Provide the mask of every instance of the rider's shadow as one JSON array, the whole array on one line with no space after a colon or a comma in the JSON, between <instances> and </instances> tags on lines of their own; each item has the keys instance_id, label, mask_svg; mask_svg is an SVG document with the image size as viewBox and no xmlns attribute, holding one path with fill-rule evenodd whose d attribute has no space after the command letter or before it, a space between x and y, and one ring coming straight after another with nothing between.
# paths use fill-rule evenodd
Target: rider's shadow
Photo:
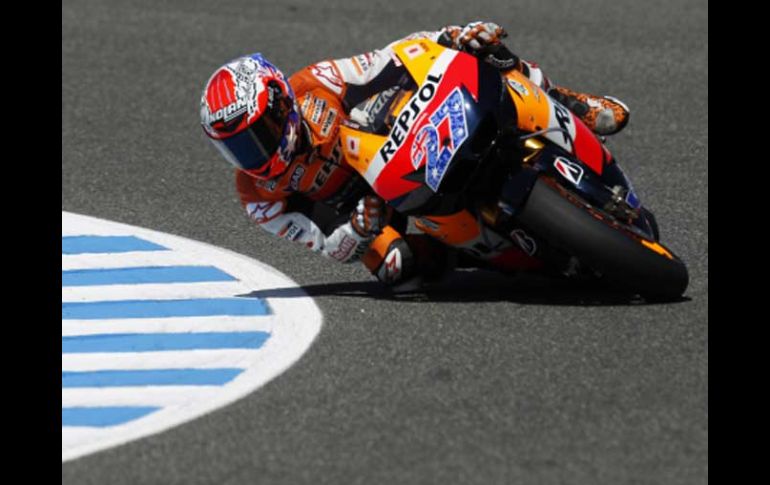
<instances>
[{"instance_id":1,"label":"rider's shadow","mask_svg":"<svg viewBox=\"0 0 770 485\"><path fill-rule=\"evenodd\" d=\"M412 291L396 292L376 281L362 281L340 282L307 285L299 287L279 288L260 290L238 296L256 298L292 298L305 296L318 297L331 296L399 301L452 302L493 302L506 301L519 304L538 305L584 306L619 306L685 302L691 299L684 296L674 300L646 300L638 295L620 291L606 283L595 281L575 281L524 274L509 276L492 271L473 270L469 271L456 271L446 276L444 280Z\"/></svg>"}]
</instances>

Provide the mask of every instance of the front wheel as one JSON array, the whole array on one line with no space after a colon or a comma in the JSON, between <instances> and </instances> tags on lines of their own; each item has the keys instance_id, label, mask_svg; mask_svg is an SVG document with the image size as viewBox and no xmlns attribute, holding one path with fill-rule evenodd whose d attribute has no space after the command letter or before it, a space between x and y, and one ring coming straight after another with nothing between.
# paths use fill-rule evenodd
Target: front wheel
<instances>
[{"instance_id":1,"label":"front wheel","mask_svg":"<svg viewBox=\"0 0 770 485\"><path fill-rule=\"evenodd\" d=\"M664 298L676 298L681 296L687 288L689 279L686 267L680 259L652 237L644 237L640 231L616 220L602 211L592 206L548 177L541 177L536 182L523 208L517 216L518 222L554 247L574 256L583 264L601 273L604 277L644 296Z\"/></svg>"}]
</instances>

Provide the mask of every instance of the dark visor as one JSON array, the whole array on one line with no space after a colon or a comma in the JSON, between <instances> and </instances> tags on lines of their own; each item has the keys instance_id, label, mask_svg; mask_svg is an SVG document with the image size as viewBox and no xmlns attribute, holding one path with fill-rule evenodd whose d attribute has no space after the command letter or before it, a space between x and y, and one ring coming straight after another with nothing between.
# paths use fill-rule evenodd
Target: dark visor
<instances>
[{"instance_id":1,"label":"dark visor","mask_svg":"<svg viewBox=\"0 0 770 485\"><path fill-rule=\"evenodd\" d=\"M274 99L271 107L250 126L242 132L230 137L219 140L211 140L230 163L243 170L259 170L265 168L267 163L277 151L283 134L287 119L292 107L291 99L282 95L280 88L275 88L273 92Z\"/></svg>"}]
</instances>

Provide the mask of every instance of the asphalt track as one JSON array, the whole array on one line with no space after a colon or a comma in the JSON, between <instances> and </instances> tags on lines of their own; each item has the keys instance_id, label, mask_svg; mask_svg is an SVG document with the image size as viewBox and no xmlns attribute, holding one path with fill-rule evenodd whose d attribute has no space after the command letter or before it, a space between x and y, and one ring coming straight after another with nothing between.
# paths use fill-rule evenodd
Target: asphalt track
<instances>
[{"instance_id":1,"label":"asphalt track","mask_svg":"<svg viewBox=\"0 0 770 485\"><path fill-rule=\"evenodd\" d=\"M314 296L325 316L317 342L293 368L250 396L182 427L62 465L63 484L415 483L620 484L706 484L708 473L708 8L705 0L518 2L464 1L313 2L309 0L278 2L230 1L226 2L66 0L62 8L62 209L203 240L256 258L286 273ZM349 55L382 46L406 33L479 18L492 19L509 29L508 45L523 57L537 60L556 82L579 89L618 96L633 108L631 124L609 144L629 173L643 201L656 212L665 241L687 261L692 281L683 303L640 305L598 291L578 291L530 279L506 279L487 273L461 274L433 293L393 301L378 291L363 268L331 264L300 247L282 244L252 227L237 203L229 167L203 140L198 123L200 89L220 62L258 50L290 72L319 59ZM277 289L267 296L292 298L292 291Z\"/></svg>"}]
</instances>

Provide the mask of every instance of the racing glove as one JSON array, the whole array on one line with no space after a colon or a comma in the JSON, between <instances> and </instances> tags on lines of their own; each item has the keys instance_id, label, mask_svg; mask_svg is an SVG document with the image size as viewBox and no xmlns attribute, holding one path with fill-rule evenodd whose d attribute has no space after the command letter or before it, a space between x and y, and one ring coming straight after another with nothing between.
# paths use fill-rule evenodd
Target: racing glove
<instances>
[{"instance_id":1,"label":"racing glove","mask_svg":"<svg viewBox=\"0 0 770 485\"><path fill-rule=\"evenodd\" d=\"M322 231L315 222L301 212L283 212L285 208L285 201L266 201L255 203L247 203L246 208L250 216L260 227L281 238L303 244L315 252L319 252L324 256L343 263L350 263L358 260L368 247L374 235L362 235L354 229L350 221L344 223L327 236Z\"/></svg>"},{"instance_id":2,"label":"racing glove","mask_svg":"<svg viewBox=\"0 0 770 485\"><path fill-rule=\"evenodd\" d=\"M386 209L384 200L375 195L369 195L361 198L351 216L351 223L352 227L357 233L363 237L375 236L380 233L385 225Z\"/></svg>"},{"instance_id":3,"label":"racing glove","mask_svg":"<svg viewBox=\"0 0 770 485\"><path fill-rule=\"evenodd\" d=\"M507 70L516 67L519 62L518 57L511 52L500 40L508 36L507 32L500 26L491 22L476 21L470 23L463 27L459 26L448 26L444 28L443 38L438 41L455 49L469 53L501 70Z\"/></svg>"},{"instance_id":4,"label":"racing glove","mask_svg":"<svg viewBox=\"0 0 770 485\"><path fill-rule=\"evenodd\" d=\"M361 235L353 227L352 222L347 222L334 230L329 236L325 238L321 252L324 256L342 263L351 263L359 260L369 246L374 237L371 235Z\"/></svg>"},{"instance_id":5,"label":"racing glove","mask_svg":"<svg viewBox=\"0 0 770 485\"><path fill-rule=\"evenodd\" d=\"M500 26L491 22L485 22L478 21L470 23L463 27L455 26L450 26L446 28L452 40L453 46L455 49L472 53L481 50L483 46L499 44L503 38L507 37L507 32Z\"/></svg>"}]
</instances>

